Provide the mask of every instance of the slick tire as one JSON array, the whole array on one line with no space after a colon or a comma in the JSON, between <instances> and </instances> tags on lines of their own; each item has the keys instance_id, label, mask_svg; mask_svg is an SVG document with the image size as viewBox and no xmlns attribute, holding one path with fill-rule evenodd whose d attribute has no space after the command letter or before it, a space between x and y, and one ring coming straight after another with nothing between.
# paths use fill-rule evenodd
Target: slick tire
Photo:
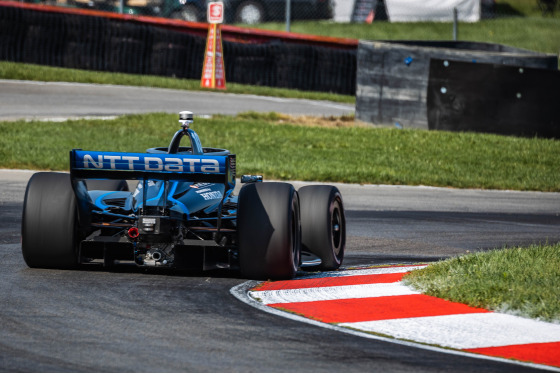
<instances>
[{"instance_id":1,"label":"slick tire","mask_svg":"<svg viewBox=\"0 0 560 374\"><path fill-rule=\"evenodd\" d=\"M34 174L28 183L25 194L22 221L22 253L27 266L34 268L56 268L61 269L76 268L78 264L78 240L76 199L72 188L69 174L44 172Z\"/></svg>"},{"instance_id":2,"label":"slick tire","mask_svg":"<svg viewBox=\"0 0 560 374\"><path fill-rule=\"evenodd\" d=\"M238 202L238 232L240 269L243 276L250 279L290 279L294 277L300 262L301 244L301 234L299 201L297 192L292 185L284 183L252 183L244 186L240 192Z\"/></svg>"},{"instance_id":3,"label":"slick tire","mask_svg":"<svg viewBox=\"0 0 560 374\"><path fill-rule=\"evenodd\" d=\"M334 270L339 268L343 261L346 241L346 225L342 197L340 192L335 186L321 185L315 186L306 186L299 189L298 192L300 198L302 237L302 251L310 252L321 259L321 263L318 267L319 270Z\"/></svg>"}]
</instances>

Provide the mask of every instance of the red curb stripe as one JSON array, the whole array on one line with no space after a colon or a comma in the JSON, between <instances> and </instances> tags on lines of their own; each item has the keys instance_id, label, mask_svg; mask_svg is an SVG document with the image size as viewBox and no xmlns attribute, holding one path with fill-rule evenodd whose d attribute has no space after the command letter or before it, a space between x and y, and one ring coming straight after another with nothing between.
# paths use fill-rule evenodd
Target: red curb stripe
<instances>
[{"instance_id":1,"label":"red curb stripe","mask_svg":"<svg viewBox=\"0 0 560 374\"><path fill-rule=\"evenodd\" d=\"M426 295L405 295L355 299L343 299L307 302L271 304L267 306L296 313L306 317L327 323L346 323L372 321L391 319L435 316L457 314L480 313L488 313L485 309L476 308Z\"/></svg>"},{"instance_id":2,"label":"red curb stripe","mask_svg":"<svg viewBox=\"0 0 560 374\"><path fill-rule=\"evenodd\" d=\"M260 286L252 290L256 291L268 291L307 288L315 288L324 287L343 286L369 284L380 283L392 283L399 282L406 273L393 273L389 274L376 274L364 275L346 276L323 278L316 278L293 280L285 281L267 282Z\"/></svg>"},{"instance_id":3,"label":"red curb stripe","mask_svg":"<svg viewBox=\"0 0 560 374\"><path fill-rule=\"evenodd\" d=\"M508 359L513 359L523 361L560 367L560 342L554 342L552 343L540 343L506 346L482 348L466 349L465 351L496 357L500 357Z\"/></svg>"}]
</instances>

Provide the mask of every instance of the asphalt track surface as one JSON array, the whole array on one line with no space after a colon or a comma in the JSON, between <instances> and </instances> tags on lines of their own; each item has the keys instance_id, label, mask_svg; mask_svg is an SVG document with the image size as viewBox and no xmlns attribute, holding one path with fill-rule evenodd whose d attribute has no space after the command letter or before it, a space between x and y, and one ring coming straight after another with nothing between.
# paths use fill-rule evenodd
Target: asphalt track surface
<instances>
[{"instance_id":1,"label":"asphalt track surface","mask_svg":"<svg viewBox=\"0 0 560 374\"><path fill-rule=\"evenodd\" d=\"M72 271L29 269L22 260L19 235L23 194L30 172L0 171L0 288L0 371L183 372L254 372L534 372L535 368L490 360L455 355L351 335L266 313L237 300L229 291L247 280L229 271L181 274L165 272L148 272L126 267L110 272L99 269ZM340 185L347 211L349 239L345 266L430 261L472 251L498 246L560 241L560 194L547 193L483 191L412 187Z\"/></svg>"},{"instance_id":2,"label":"asphalt track surface","mask_svg":"<svg viewBox=\"0 0 560 374\"><path fill-rule=\"evenodd\" d=\"M182 274L139 270L126 267L110 272L99 269L72 271L28 269L21 256L20 229L24 190L31 173L23 171L0 171L0 343L0 371L9 372L132 372L535 372L534 368L513 364L460 356L351 335L266 313L241 302L229 292L247 281L238 274L226 271ZM346 205L349 234L345 266L427 262L464 253L501 246L560 241L560 194L464 190L410 187L340 185ZM0 81L0 120L114 116L122 114L159 111L176 113L181 110L192 110L199 115L219 113L232 114L249 110L312 115L339 115L354 112L351 106L336 103L156 89L58 83Z\"/></svg>"},{"instance_id":3,"label":"asphalt track surface","mask_svg":"<svg viewBox=\"0 0 560 374\"><path fill-rule=\"evenodd\" d=\"M109 117L133 113L165 112L176 113L185 110L193 111L195 115L234 114L250 111L263 112L275 112L294 115L338 116L354 112L354 105L331 102L232 94L209 92L199 92L154 88L55 82L43 82L0 80L0 120L34 119L49 120L84 117Z\"/></svg>"}]
</instances>

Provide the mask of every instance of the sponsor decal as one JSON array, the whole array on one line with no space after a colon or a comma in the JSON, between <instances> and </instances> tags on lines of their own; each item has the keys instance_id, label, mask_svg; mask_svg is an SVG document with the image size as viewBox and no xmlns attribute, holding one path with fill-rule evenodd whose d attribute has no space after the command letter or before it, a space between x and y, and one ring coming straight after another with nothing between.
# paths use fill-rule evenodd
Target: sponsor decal
<instances>
[{"instance_id":1,"label":"sponsor decal","mask_svg":"<svg viewBox=\"0 0 560 374\"><path fill-rule=\"evenodd\" d=\"M117 154L92 152L88 153L84 152L77 152L75 165L79 168L90 169L102 169L140 171L169 172L175 172L180 173L184 172L191 173L217 173L224 172L224 165L219 159L211 158L204 158L173 156L169 157L155 156L146 156L139 154Z\"/></svg>"},{"instance_id":2,"label":"sponsor decal","mask_svg":"<svg viewBox=\"0 0 560 374\"><path fill-rule=\"evenodd\" d=\"M201 193L200 196L205 200L222 199L223 196L221 192L219 191L213 191L209 192Z\"/></svg>"}]
</instances>

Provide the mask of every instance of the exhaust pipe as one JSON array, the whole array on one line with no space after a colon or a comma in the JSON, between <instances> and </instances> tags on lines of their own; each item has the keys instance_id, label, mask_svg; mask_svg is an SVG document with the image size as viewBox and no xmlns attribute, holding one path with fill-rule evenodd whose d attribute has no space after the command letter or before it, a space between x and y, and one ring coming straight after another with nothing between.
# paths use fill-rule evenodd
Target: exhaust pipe
<instances>
[{"instance_id":1,"label":"exhaust pipe","mask_svg":"<svg viewBox=\"0 0 560 374\"><path fill-rule=\"evenodd\" d=\"M163 256L162 256L161 252L157 251L156 251L152 253L152 256L151 254L153 260L157 261L161 260Z\"/></svg>"}]
</instances>

